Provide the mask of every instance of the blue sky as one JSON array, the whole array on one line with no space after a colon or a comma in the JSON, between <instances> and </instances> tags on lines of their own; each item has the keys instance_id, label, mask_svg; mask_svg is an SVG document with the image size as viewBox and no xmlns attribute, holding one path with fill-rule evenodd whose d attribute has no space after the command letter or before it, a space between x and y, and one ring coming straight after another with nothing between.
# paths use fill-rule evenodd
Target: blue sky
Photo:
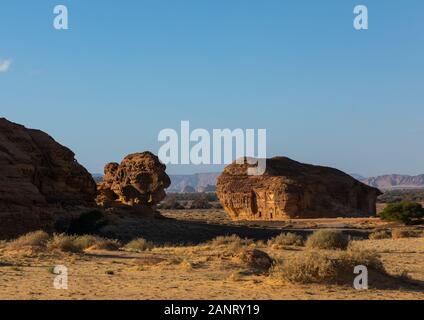
<instances>
[{"instance_id":1,"label":"blue sky","mask_svg":"<svg viewBox=\"0 0 424 320\"><path fill-rule=\"evenodd\" d=\"M78 160L92 172L101 172L105 163L122 159L128 153L152 149L155 154L160 146L156 135L164 128L179 128L180 120L189 120L192 128L266 128L268 133L268 154L288 156L299 161L332 166L348 172L369 176L387 173L424 174L423 124L424 110L424 2L420 0L393 1L369 0L362 1L250 0L197 0L103 1L97 0L47 1L2 0L0 12L0 60L12 59L8 72L0 72L0 115L12 121L45 131L75 152ZM70 30L58 31L52 27L53 7L59 3L68 6ZM354 5L365 4L369 10L369 31L356 31L352 26ZM217 171L215 167L174 166L169 169L172 174L202 171Z\"/></svg>"}]
</instances>

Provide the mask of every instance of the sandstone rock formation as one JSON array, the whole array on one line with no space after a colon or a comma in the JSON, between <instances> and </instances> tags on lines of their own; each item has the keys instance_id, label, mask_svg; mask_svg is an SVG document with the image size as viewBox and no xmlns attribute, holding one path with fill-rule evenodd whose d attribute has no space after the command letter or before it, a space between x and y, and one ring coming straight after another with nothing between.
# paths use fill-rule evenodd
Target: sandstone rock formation
<instances>
[{"instance_id":1,"label":"sandstone rock formation","mask_svg":"<svg viewBox=\"0 0 424 320\"><path fill-rule=\"evenodd\" d=\"M98 192L97 203L101 205L111 205L122 204L130 206L138 205L152 207L164 199L166 195L165 190L171 183L169 177L165 172L166 166L160 162L159 158L150 152L139 153L131 154L124 158L120 164L116 163L110 163L105 166L103 181L98 184Z\"/></svg>"},{"instance_id":2,"label":"sandstone rock formation","mask_svg":"<svg viewBox=\"0 0 424 320\"><path fill-rule=\"evenodd\" d=\"M52 137L42 131L26 128L0 117L0 238L7 238L38 229L51 229L55 213L63 211L67 207L90 205L94 204L94 200L96 193L96 184L85 168L78 164L72 151L56 142Z\"/></svg>"},{"instance_id":3,"label":"sandstone rock formation","mask_svg":"<svg viewBox=\"0 0 424 320\"><path fill-rule=\"evenodd\" d=\"M358 216L373 216L376 212L376 197L382 193L377 189L367 186L348 175L336 169L300 163L285 157L277 157L267 160L266 172L260 176L247 176L248 164L241 165L234 163L226 167L217 182L217 194L224 208L233 220L283 220L293 218L353 217Z\"/></svg>"}]
</instances>

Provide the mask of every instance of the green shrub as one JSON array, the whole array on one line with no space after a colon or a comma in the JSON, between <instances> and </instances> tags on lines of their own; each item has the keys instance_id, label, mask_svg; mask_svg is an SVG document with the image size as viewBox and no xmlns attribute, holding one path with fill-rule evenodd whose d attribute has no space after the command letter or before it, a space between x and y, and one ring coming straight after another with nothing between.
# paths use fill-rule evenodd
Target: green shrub
<instances>
[{"instance_id":1,"label":"green shrub","mask_svg":"<svg viewBox=\"0 0 424 320\"><path fill-rule=\"evenodd\" d=\"M410 224L416 219L420 219L424 218L424 210L421 204L413 202L399 202L401 203L389 204L379 215L382 220L388 221L401 222L405 224Z\"/></svg>"},{"instance_id":2,"label":"green shrub","mask_svg":"<svg viewBox=\"0 0 424 320\"><path fill-rule=\"evenodd\" d=\"M292 245L297 246L302 246L304 242L302 236L292 233L281 233L281 234L269 240L268 241L268 246L283 246L288 245L288 246Z\"/></svg>"},{"instance_id":3,"label":"green shrub","mask_svg":"<svg viewBox=\"0 0 424 320\"><path fill-rule=\"evenodd\" d=\"M306 248L321 249L339 249L343 250L347 249L349 242L348 237L340 231L328 230L318 230L308 237L306 244Z\"/></svg>"}]
</instances>

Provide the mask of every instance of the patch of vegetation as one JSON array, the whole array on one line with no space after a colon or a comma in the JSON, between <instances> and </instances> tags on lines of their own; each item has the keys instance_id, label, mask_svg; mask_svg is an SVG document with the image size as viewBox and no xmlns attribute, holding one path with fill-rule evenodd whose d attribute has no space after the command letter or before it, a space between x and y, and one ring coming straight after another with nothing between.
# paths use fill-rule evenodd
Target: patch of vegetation
<instances>
[{"instance_id":1,"label":"patch of vegetation","mask_svg":"<svg viewBox=\"0 0 424 320\"><path fill-rule=\"evenodd\" d=\"M159 205L160 210L161 209L170 210L182 210L186 208L174 197L170 197L166 199Z\"/></svg>"},{"instance_id":2,"label":"patch of vegetation","mask_svg":"<svg viewBox=\"0 0 424 320\"><path fill-rule=\"evenodd\" d=\"M392 237L392 233L386 230L379 230L381 231L376 231L369 234L369 239L372 240L389 239Z\"/></svg>"},{"instance_id":3,"label":"patch of vegetation","mask_svg":"<svg viewBox=\"0 0 424 320\"><path fill-rule=\"evenodd\" d=\"M419 220L424 218L424 210L421 204L414 202L399 202L401 203L389 204L379 215L382 220L396 222L401 222L405 224L412 224L415 220Z\"/></svg>"},{"instance_id":4,"label":"patch of vegetation","mask_svg":"<svg viewBox=\"0 0 424 320\"><path fill-rule=\"evenodd\" d=\"M143 238L138 238L134 240L125 245L124 249L130 251L139 252L153 249L154 245L152 242L150 242Z\"/></svg>"},{"instance_id":5,"label":"patch of vegetation","mask_svg":"<svg viewBox=\"0 0 424 320\"><path fill-rule=\"evenodd\" d=\"M193 210L194 209L209 209L213 207L209 202L209 201L205 195L200 198L193 200L189 207L189 209Z\"/></svg>"},{"instance_id":6,"label":"patch of vegetation","mask_svg":"<svg viewBox=\"0 0 424 320\"><path fill-rule=\"evenodd\" d=\"M335 249L346 250L349 244L349 238L344 234L340 231L330 230L317 230L313 234L309 236L306 242L306 247L316 249L326 249L330 250Z\"/></svg>"},{"instance_id":7,"label":"patch of vegetation","mask_svg":"<svg viewBox=\"0 0 424 320\"><path fill-rule=\"evenodd\" d=\"M119 250L120 246L121 248L121 243L117 240L113 239L109 239L97 236L89 235L82 235L84 236L79 236L74 238L74 244L80 248L82 250L88 249L97 250L105 250L114 251Z\"/></svg>"},{"instance_id":8,"label":"patch of vegetation","mask_svg":"<svg viewBox=\"0 0 424 320\"><path fill-rule=\"evenodd\" d=\"M268 254L261 250L255 249L243 248L245 249L240 250L237 255L232 259L237 261L249 269L255 272L266 272L272 267L273 261Z\"/></svg>"},{"instance_id":9,"label":"patch of vegetation","mask_svg":"<svg viewBox=\"0 0 424 320\"><path fill-rule=\"evenodd\" d=\"M47 249L52 251L56 250L64 252L68 252L77 253L82 251L82 248L75 243L75 238L77 237L64 234L54 234L52 238L48 241L47 245Z\"/></svg>"},{"instance_id":10,"label":"patch of vegetation","mask_svg":"<svg viewBox=\"0 0 424 320\"><path fill-rule=\"evenodd\" d=\"M413 230L411 230L397 228L392 230L392 237L393 239L410 238L418 237L419 235L420 234Z\"/></svg>"},{"instance_id":11,"label":"patch of vegetation","mask_svg":"<svg viewBox=\"0 0 424 320\"><path fill-rule=\"evenodd\" d=\"M36 247L40 248L45 247L49 239L49 235L45 232L40 230L40 231L31 232L20 237L8 243L9 248L14 249L21 249L27 247L35 248Z\"/></svg>"},{"instance_id":12,"label":"patch of vegetation","mask_svg":"<svg viewBox=\"0 0 424 320\"><path fill-rule=\"evenodd\" d=\"M378 202L383 203L387 203L410 202L424 202L424 189L420 188L422 189L408 189L394 190L386 191L383 195L379 196L378 201Z\"/></svg>"},{"instance_id":13,"label":"patch of vegetation","mask_svg":"<svg viewBox=\"0 0 424 320\"><path fill-rule=\"evenodd\" d=\"M269 240L268 241L268 246L276 247L281 246L303 246L304 242L303 237L294 233L281 233L281 234Z\"/></svg>"},{"instance_id":14,"label":"patch of vegetation","mask_svg":"<svg viewBox=\"0 0 424 320\"><path fill-rule=\"evenodd\" d=\"M291 258L277 262L271 269L271 276L276 278L285 280L294 283L321 283L344 284L352 284L355 266L359 265L363 265L372 270L385 274L385 270L379 257L375 252L369 251L363 251L354 250L350 251L306 251Z\"/></svg>"},{"instance_id":15,"label":"patch of vegetation","mask_svg":"<svg viewBox=\"0 0 424 320\"><path fill-rule=\"evenodd\" d=\"M158 206L159 209L175 210L194 209L201 209L222 208L217 197L215 193L170 193Z\"/></svg>"}]
</instances>

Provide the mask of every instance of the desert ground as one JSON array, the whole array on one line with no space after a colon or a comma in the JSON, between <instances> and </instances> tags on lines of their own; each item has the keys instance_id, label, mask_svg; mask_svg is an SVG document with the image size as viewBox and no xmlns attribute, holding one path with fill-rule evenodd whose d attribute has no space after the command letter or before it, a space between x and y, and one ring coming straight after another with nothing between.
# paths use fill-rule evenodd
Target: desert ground
<instances>
[{"instance_id":1,"label":"desert ground","mask_svg":"<svg viewBox=\"0 0 424 320\"><path fill-rule=\"evenodd\" d=\"M377 219L326 219L279 222L231 222L222 210L180 210L163 212L164 219L157 219L156 223L176 224L178 233L184 232L184 225L190 231L197 230L198 242L191 244L182 244L183 235L173 243L163 243L144 251L134 252L119 250L101 250L91 248L79 253L29 248L9 248L7 241L0 244L0 299L188 299L414 299L424 299L424 237L368 240L366 235L372 230L391 227ZM241 249L260 249L276 260L292 259L308 250L303 246L292 245L272 246L266 240L280 233L288 231L303 235L322 228L343 230L351 235L350 247L375 251L379 255L387 274L383 280L370 277L368 290L355 290L352 284L294 283L272 275L268 272L253 271L248 264L238 258L236 252ZM65 265L68 269L68 289L54 289L53 282L56 276L52 270L55 265ZM215 236L235 233L255 240L242 242L211 241ZM146 235L159 240L158 234L150 231L154 229L151 221L150 227L144 230Z\"/></svg>"}]
</instances>

